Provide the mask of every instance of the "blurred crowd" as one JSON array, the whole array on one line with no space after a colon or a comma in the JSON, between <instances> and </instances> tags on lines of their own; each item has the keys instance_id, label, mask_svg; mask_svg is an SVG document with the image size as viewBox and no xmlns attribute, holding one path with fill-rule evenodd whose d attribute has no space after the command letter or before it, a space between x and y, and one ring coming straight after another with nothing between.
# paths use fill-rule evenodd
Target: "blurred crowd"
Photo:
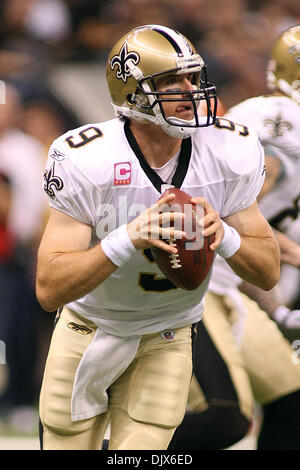
<instances>
[{"instance_id":1,"label":"blurred crowd","mask_svg":"<svg viewBox=\"0 0 300 470\"><path fill-rule=\"evenodd\" d=\"M49 342L54 314L44 313L34 297L34 283L36 252L48 213L47 204L42 191L41 180L49 146L54 139L68 129L83 124L73 108L66 106L62 97L56 95L48 80L51 71L57 66L68 67L79 63L88 68L93 64L104 64L109 50L122 34L141 24L160 24L179 30L193 42L208 64L208 78L216 84L223 108L226 109L246 98L266 92L265 67L272 42L280 32L300 22L300 0L67 0L0 0L0 233L0 339L6 343L6 364L0 364L0 433L2 421L24 432L30 432L33 427L42 371Z\"/></svg>"},{"instance_id":2,"label":"blurred crowd","mask_svg":"<svg viewBox=\"0 0 300 470\"><path fill-rule=\"evenodd\" d=\"M161 24L180 31L192 40L209 65L210 78L218 85L220 95L225 105L229 106L249 96L259 94L265 90L264 77L264 67L271 44L277 34L300 21L300 4L298 0L196 0L95 0L0 0L0 76L8 77L17 82L24 98L29 99L42 95L47 87L47 78L50 68L59 63L66 65L77 61L81 62L104 61L112 45L131 28L144 24Z\"/></svg>"}]
</instances>

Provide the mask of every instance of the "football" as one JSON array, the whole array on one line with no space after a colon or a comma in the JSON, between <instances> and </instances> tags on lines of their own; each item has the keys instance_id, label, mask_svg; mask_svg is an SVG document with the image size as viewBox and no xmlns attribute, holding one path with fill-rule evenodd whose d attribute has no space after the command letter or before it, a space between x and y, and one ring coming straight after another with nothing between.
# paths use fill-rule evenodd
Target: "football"
<instances>
[{"instance_id":1,"label":"football","mask_svg":"<svg viewBox=\"0 0 300 470\"><path fill-rule=\"evenodd\" d=\"M214 240L214 235L202 237L200 228L197 224L197 216L196 205L191 203L191 197L183 191L177 188L170 188L165 191L160 199L164 196L172 193L176 196L168 208L170 212L185 212L184 226L184 230L187 234L187 238L164 240L168 243L178 248L178 254L171 254L157 247L152 247L151 250L154 260L164 275L175 285L180 288L187 290L193 290L199 287L207 275L213 262L214 252L209 250L209 246ZM202 216L206 213L202 207Z\"/></svg>"}]
</instances>

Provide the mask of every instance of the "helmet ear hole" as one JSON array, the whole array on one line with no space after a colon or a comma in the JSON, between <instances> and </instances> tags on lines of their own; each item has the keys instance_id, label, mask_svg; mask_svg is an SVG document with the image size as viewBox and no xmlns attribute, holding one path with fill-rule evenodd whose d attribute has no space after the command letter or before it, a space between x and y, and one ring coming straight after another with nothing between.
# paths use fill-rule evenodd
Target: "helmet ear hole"
<instances>
[{"instance_id":1,"label":"helmet ear hole","mask_svg":"<svg viewBox=\"0 0 300 470\"><path fill-rule=\"evenodd\" d=\"M127 94L126 98L129 104L133 104L132 98L132 94L130 93L128 94Z\"/></svg>"}]
</instances>

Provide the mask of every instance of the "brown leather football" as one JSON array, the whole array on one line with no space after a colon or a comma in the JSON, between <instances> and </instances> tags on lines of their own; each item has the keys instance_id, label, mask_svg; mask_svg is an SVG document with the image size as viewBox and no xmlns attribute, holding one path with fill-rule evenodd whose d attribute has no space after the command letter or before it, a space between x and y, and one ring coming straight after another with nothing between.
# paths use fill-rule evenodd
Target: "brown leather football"
<instances>
[{"instance_id":1,"label":"brown leather football","mask_svg":"<svg viewBox=\"0 0 300 470\"><path fill-rule=\"evenodd\" d=\"M184 226L184 230L187 234L187 238L167 240L165 240L178 248L178 254L170 254L163 250L153 246L151 250L154 260L164 275L175 285L180 288L187 290L193 290L199 287L206 277L212 264L214 257L214 252L209 249L209 245L214 242L214 235L203 237L201 234L200 227L196 224L197 216L196 205L191 203L191 197L183 191L177 188L170 188L165 191L160 199L165 195L173 193L176 197L169 206L169 212L180 211L185 213Z\"/></svg>"}]
</instances>

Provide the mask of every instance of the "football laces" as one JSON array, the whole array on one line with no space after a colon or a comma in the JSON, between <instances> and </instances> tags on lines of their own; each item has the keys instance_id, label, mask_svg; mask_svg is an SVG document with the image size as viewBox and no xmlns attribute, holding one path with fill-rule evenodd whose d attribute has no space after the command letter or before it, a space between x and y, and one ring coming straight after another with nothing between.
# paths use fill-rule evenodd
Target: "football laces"
<instances>
[{"instance_id":1,"label":"football laces","mask_svg":"<svg viewBox=\"0 0 300 470\"><path fill-rule=\"evenodd\" d=\"M173 269L177 269L182 267L182 265L180 263L179 253L170 253L169 255L171 267ZM175 247L177 247L176 243L173 237L168 242L170 246Z\"/></svg>"}]
</instances>

